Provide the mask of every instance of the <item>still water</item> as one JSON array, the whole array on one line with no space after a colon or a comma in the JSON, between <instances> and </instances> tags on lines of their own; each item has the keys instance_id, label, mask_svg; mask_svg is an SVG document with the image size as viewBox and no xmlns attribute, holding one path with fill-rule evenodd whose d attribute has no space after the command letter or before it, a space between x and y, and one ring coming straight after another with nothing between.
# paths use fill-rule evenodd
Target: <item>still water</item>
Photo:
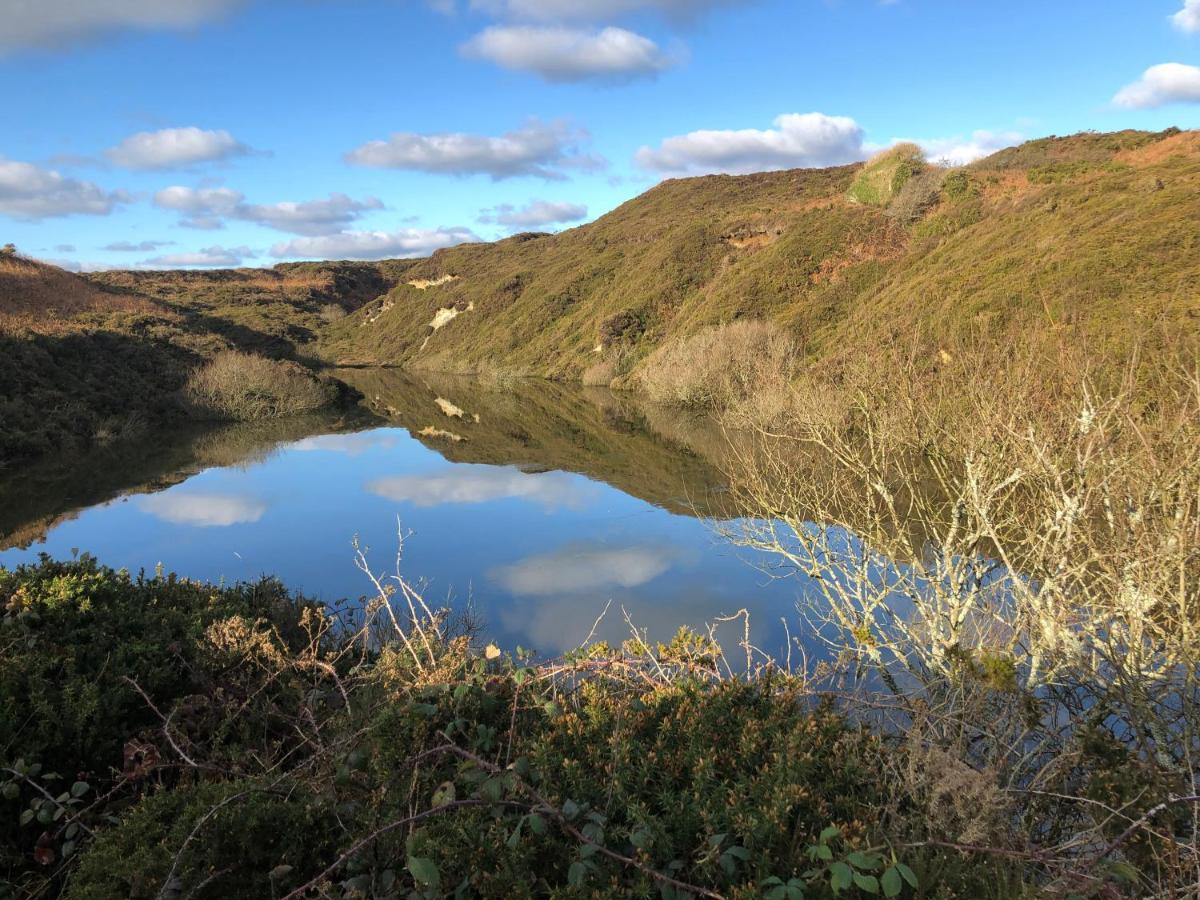
<instances>
[{"instance_id":1,"label":"still water","mask_svg":"<svg viewBox=\"0 0 1200 900\"><path fill-rule=\"evenodd\" d=\"M231 583L275 574L296 591L330 602L369 594L370 584L354 567L352 542L357 534L377 571L394 567L398 529L405 531L403 573L422 585L430 606L472 607L487 637L509 647L520 644L548 657L577 646L611 600L596 637L619 641L630 634L621 609L653 638L666 639L683 623L696 627L744 608L751 613L752 639L770 653L784 652L781 616L795 624L799 581L765 576L760 560L719 537L713 524L727 514L720 468L726 442L708 423L601 391L523 382L498 388L451 377L414 377L391 371L339 372L367 397L355 414L148 439L134 450L112 451L0 480L0 567L85 551L112 567L152 571L158 566L190 578ZM729 624L718 633L735 654L742 625Z\"/></svg>"}]
</instances>

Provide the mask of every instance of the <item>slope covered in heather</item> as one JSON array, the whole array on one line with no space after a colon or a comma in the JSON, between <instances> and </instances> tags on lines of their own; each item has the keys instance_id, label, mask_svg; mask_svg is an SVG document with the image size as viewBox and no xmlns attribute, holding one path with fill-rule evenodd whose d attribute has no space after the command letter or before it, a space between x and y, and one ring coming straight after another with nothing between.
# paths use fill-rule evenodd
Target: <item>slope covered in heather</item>
<instances>
[{"instance_id":1,"label":"slope covered in heather","mask_svg":"<svg viewBox=\"0 0 1200 900\"><path fill-rule=\"evenodd\" d=\"M448 248L414 265L394 291L325 330L320 352L330 361L464 372L489 370L577 379L590 370L622 375L660 344L708 325L744 318L770 318L790 328L812 364L871 353L885 344L932 352L966 344L1093 347L1096 358L1119 365L1135 348L1194 342L1200 329L1200 134L1173 131L1087 134L1029 142L959 170L926 166L902 147L865 166L666 181L593 223L555 235L521 234L501 242Z\"/></svg>"}]
</instances>

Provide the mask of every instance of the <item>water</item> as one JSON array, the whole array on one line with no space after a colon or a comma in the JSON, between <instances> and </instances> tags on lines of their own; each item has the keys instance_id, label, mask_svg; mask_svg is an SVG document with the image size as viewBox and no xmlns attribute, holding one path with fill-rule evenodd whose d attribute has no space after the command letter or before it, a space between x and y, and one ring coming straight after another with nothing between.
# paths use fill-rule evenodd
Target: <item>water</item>
<instances>
[{"instance_id":1,"label":"water","mask_svg":"<svg viewBox=\"0 0 1200 900\"><path fill-rule=\"evenodd\" d=\"M720 468L726 442L709 423L600 391L524 382L498 389L457 378L416 378L388 371L348 371L340 374L366 395L362 411L347 415L155 437L131 451L101 453L63 465L50 464L0 483L0 566L33 561L41 551L60 558L86 551L112 567L151 571L159 565L186 577L230 583L274 574L295 590L328 602L370 594L371 584L353 565L352 541L357 534L377 572L394 568L399 532L405 533L402 569L408 580L422 583L430 606L472 607L488 639L554 656L579 644L608 604L612 606L594 636L616 642L630 635L624 612L654 639L668 639L681 624L696 627L744 608L751 612L752 640L770 653L784 652L781 615L796 623L797 580L765 577L756 559L719 538L712 523L727 513ZM723 642L735 652L742 624L722 625Z\"/></svg>"}]
</instances>

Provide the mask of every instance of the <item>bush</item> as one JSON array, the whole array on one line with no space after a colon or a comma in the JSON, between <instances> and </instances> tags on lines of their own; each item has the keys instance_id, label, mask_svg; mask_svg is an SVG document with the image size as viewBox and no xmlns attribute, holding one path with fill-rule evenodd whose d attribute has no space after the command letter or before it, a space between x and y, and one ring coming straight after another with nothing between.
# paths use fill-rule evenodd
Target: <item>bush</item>
<instances>
[{"instance_id":1,"label":"bush","mask_svg":"<svg viewBox=\"0 0 1200 900\"><path fill-rule=\"evenodd\" d=\"M852 200L866 205L885 206L900 192L912 177L926 169L923 152L916 144L902 143L879 153L866 162L851 185L848 194Z\"/></svg>"},{"instance_id":2,"label":"bush","mask_svg":"<svg viewBox=\"0 0 1200 900\"><path fill-rule=\"evenodd\" d=\"M728 410L749 403L771 405L785 393L796 365L797 348L792 338L782 327L765 321L745 320L709 328L688 337L671 341L650 355L635 374L638 382L648 397L656 402L710 410Z\"/></svg>"},{"instance_id":3,"label":"bush","mask_svg":"<svg viewBox=\"0 0 1200 900\"><path fill-rule=\"evenodd\" d=\"M186 388L187 397L201 410L216 417L245 421L286 416L315 410L331 404L336 396L336 388L323 382L302 366L294 362L275 360L235 351L224 351L190 376Z\"/></svg>"}]
</instances>

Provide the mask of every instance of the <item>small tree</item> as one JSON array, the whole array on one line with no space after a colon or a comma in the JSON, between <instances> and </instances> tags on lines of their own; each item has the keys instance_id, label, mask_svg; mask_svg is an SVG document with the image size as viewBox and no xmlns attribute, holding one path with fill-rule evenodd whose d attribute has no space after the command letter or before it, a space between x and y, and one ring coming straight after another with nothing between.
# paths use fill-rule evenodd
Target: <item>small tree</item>
<instances>
[{"instance_id":1,"label":"small tree","mask_svg":"<svg viewBox=\"0 0 1200 900\"><path fill-rule=\"evenodd\" d=\"M0 247L0 257L7 258L16 256L17 250L15 244L11 243L8 243Z\"/></svg>"}]
</instances>

